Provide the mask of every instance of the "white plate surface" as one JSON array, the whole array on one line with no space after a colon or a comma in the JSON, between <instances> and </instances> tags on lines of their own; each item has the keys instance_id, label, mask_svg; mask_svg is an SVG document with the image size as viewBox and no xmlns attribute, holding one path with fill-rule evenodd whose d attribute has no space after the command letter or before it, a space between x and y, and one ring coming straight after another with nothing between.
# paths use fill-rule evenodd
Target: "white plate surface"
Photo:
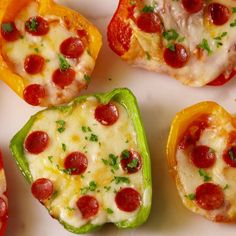
<instances>
[{"instance_id":1,"label":"white plate surface","mask_svg":"<svg viewBox=\"0 0 236 236\"><path fill-rule=\"evenodd\" d=\"M134 68L121 61L108 47L106 41L106 27L119 0L60 0L59 2L77 10L90 19L103 33L103 47L99 56L90 87L85 93L108 91L118 87L129 87L137 97L145 126L151 153L153 180L153 204L151 214L146 224L134 230L119 230L111 225L106 225L102 230L90 235L102 235L123 236L127 235L144 236L152 235L163 236L203 236L207 235L222 236L235 236L236 225L228 225L212 223L188 211L182 204L176 190L175 185L168 174L165 153L165 148L170 124L176 112L185 107L201 101L208 100L216 101L234 114L236 110L236 80L232 81L223 87L189 88L166 76ZM0 147L2 148L7 176L10 205L10 218L6 236L70 236L75 235L68 232L56 221L51 218L46 211L30 194L30 188L21 174L12 158L8 147L10 139L22 127L32 114L40 109L31 107L18 98L9 88L0 81ZM112 78L111 82L108 78Z\"/></svg>"}]
</instances>

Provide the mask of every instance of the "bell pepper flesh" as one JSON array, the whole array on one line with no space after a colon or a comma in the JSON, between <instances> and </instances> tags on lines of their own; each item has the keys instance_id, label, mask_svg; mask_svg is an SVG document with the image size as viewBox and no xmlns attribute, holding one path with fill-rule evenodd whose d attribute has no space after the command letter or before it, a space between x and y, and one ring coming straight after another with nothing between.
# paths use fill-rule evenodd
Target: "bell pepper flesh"
<instances>
[{"instance_id":1,"label":"bell pepper flesh","mask_svg":"<svg viewBox=\"0 0 236 236\"><path fill-rule=\"evenodd\" d=\"M145 190L148 190L148 194L145 206L141 205L140 209L137 214L134 220L130 221L126 220L114 224L119 228L133 228L138 226L144 223L147 219L149 215L151 206L152 191L151 182L151 172L149 152L147 142L136 99L129 89L116 89L109 93L99 94L95 94L91 96L93 96L98 99L99 103L106 104L111 100L117 102L123 106L126 110L130 119L131 119L134 126L137 137L137 142L140 150L140 154L142 158L143 167L142 172L144 187ZM32 117L20 131L15 135L11 141L10 146L13 156L16 162L22 173L28 182L32 184L33 180L28 163L25 157L24 150L24 141L31 128L38 116L39 116L44 112L42 111ZM94 225L90 223L78 228L73 227L60 219L58 219L63 226L69 231L77 234L86 233L99 229L102 225ZM68 110L72 109L74 105L78 104L86 100L90 95L79 97L69 104L65 106L53 107L46 110Z\"/></svg>"}]
</instances>

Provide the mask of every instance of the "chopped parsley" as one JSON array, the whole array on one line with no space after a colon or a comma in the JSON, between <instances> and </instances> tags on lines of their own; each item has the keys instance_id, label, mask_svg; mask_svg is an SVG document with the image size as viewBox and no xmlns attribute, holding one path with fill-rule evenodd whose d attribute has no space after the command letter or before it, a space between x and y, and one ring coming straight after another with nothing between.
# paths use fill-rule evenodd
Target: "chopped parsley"
<instances>
[{"instance_id":1,"label":"chopped parsley","mask_svg":"<svg viewBox=\"0 0 236 236\"><path fill-rule=\"evenodd\" d=\"M39 53L39 49L38 48L34 48L34 51L37 53Z\"/></svg>"},{"instance_id":2,"label":"chopped parsley","mask_svg":"<svg viewBox=\"0 0 236 236\"><path fill-rule=\"evenodd\" d=\"M92 133L90 136L89 140L93 142L97 142L98 140L98 136Z\"/></svg>"},{"instance_id":3,"label":"chopped parsley","mask_svg":"<svg viewBox=\"0 0 236 236\"><path fill-rule=\"evenodd\" d=\"M232 161L236 161L236 159L233 148L231 148L228 152L229 156Z\"/></svg>"},{"instance_id":4,"label":"chopped parsley","mask_svg":"<svg viewBox=\"0 0 236 236\"><path fill-rule=\"evenodd\" d=\"M85 81L90 82L91 79L89 75L85 74L83 78L84 78Z\"/></svg>"},{"instance_id":5,"label":"chopped parsley","mask_svg":"<svg viewBox=\"0 0 236 236\"><path fill-rule=\"evenodd\" d=\"M190 200L195 200L196 196L194 193L190 193L192 194L185 195L186 198Z\"/></svg>"},{"instance_id":6,"label":"chopped parsley","mask_svg":"<svg viewBox=\"0 0 236 236\"><path fill-rule=\"evenodd\" d=\"M137 167L139 163L138 160L139 159L134 159L126 166L132 169Z\"/></svg>"},{"instance_id":7,"label":"chopped parsley","mask_svg":"<svg viewBox=\"0 0 236 236\"><path fill-rule=\"evenodd\" d=\"M93 192L97 189L97 185L95 181L90 181L89 186L85 187L80 189L81 194L83 195L87 193L88 191L92 191Z\"/></svg>"},{"instance_id":8,"label":"chopped parsley","mask_svg":"<svg viewBox=\"0 0 236 236\"><path fill-rule=\"evenodd\" d=\"M37 22L36 18L31 18L30 21L26 22L26 27L27 27L29 31L35 32L36 31L38 26L38 22Z\"/></svg>"},{"instance_id":9,"label":"chopped parsley","mask_svg":"<svg viewBox=\"0 0 236 236\"><path fill-rule=\"evenodd\" d=\"M142 12L148 13L153 12L154 12L154 7L149 5L145 5L143 9L142 8Z\"/></svg>"},{"instance_id":10,"label":"chopped parsley","mask_svg":"<svg viewBox=\"0 0 236 236\"><path fill-rule=\"evenodd\" d=\"M199 171L198 171L200 176L204 178L204 182L208 182L213 179L207 174L205 170L201 169L199 169Z\"/></svg>"},{"instance_id":11,"label":"chopped parsley","mask_svg":"<svg viewBox=\"0 0 236 236\"><path fill-rule=\"evenodd\" d=\"M106 191L107 193L111 188L111 186L104 186L104 188Z\"/></svg>"},{"instance_id":12,"label":"chopped parsley","mask_svg":"<svg viewBox=\"0 0 236 236\"><path fill-rule=\"evenodd\" d=\"M231 24L230 22L230 27L236 27L236 18Z\"/></svg>"},{"instance_id":13,"label":"chopped parsley","mask_svg":"<svg viewBox=\"0 0 236 236\"><path fill-rule=\"evenodd\" d=\"M13 25L10 23L2 23L2 27L1 25L3 31L7 33L10 33L14 31Z\"/></svg>"},{"instance_id":14,"label":"chopped parsley","mask_svg":"<svg viewBox=\"0 0 236 236\"><path fill-rule=\"evenodd\" d=\"M123 150L121 154L122 158L123 159L128 159L130 156L130 152L128 150L124 150L124 152Z\"/></svg>"},{"instance_id":15,"label":"chopped parsley","mask_svg":"<svg viewBox=\"0 0 236 236\"><path fill-rule=\"evenodd\" d=\"M212 52L212 50L210 48L208 41L204 38L200 44L197 46L200 48L207 51L207 52L209 56Z\"/></svg>"},{"instance_id":16,"label":"chopped parsley","mask_svg":"<svg viewBox=\"0 0 236 236\"><path fill-rule=\"evenodd\" d=\"M53 160L53 156L48 156L48 161L49 159L50 163L53 163L52 158Z\"/></svg>"},{"instance_id":17,"label":"chopped parsley","mask_svg":"<svg viewBox=\"0 0 236 236\"><path fill-rule=\"evenodd\" d=\"M166 31L163 32L163 37L168 41L173 40L177 40L179 36L179 34L173 29Z\"/></svg>"},{"instance_id":18,"label":"chopped parsley","mask_svg":"<svg viewBox=\"0 0 236 236\"><path fill-rule=\"evenodd\" d=\"M67 207L65 208L70 211L75 211L75 208Z\"/></svg>"},{"instance_id":19,"label":"chopped parsley","mask_svg":"<svg viewBox=\"0 0 236 236\"><path fill-rule=\"evenodd\" d=\"M225 36L227 36L228 33L226 32L221 33L219 36L218 36L213 39L217 41L216 42L217 48L221 47L223 45L222 40Z\"/></svg>"},{"instance_id":20,"label":"chopped parsley","mask_svg":"<svg viewBox=\"0 0 236 236\"><path fill-rule=\"evenodd\" d=\"M65 153L66 149L66 144L62 143L62 149Z\"/></svg>"},{"instance_id":21,"label":"chopped parsley","mask_svg":"<svg viewBox=\"0 0 236 236\"><path fill-rule=\"evenodd\" d=\"M226 184L223 189L224 190L226 190L230 187L228 186L230 185Z\"/></svg>"},{"instance_id":22,"label":"chopped parsley","mask_svg":"<svg viewBox=\"0 0 236 236\"><path fill-rule=\"evenodd\" d=\"M111 208L107 208L106 210L108 214L113 214L114 212Z\"/></svg>"},{"instance_id":23,"label":"chopped parsley","mask_svg":"<svg viewBox=\"0 0 236 236\"><path fill-rule=\"evenodd\" d=\"M130 184L130 179L126 177L121 176L123 177L115 176L113 180L111 181L115 181L116 184L125 183Z\"/></svg>"},{"instance_id":24,"label":"chopped parsley","mask_svg":"<svg viewBox=\"0 0 236 236\"><path fill-rule=\"evenodd\" d=\"M108 161L107 159L102 159L103 163L108 166L112 167L112 173L114 173L114 170L118 170L119 168L118 156L116 156L113 154L109 154L108 158L109 157Z\"/></svg>"},{"instance_id":25,"label":"chopped parsley","mask_svg":"<svg viewBox=\"0 0 236 236\"><path fill-rule=\"evenodd\" d=\"M61 71L64 71L70 68L71 66L70 65L63 55L59 54L58 56L59 60L59 66Z\"/></svg>"},{"instance_id":26,"label":"chopped parsley","mask_svg":"<svg viewBox=\"0 0 236 236\"><path fill-rule=\"evenodd\" d=\"M236 7L233 7L232 10L233 13L236 13Z\"/></svg>"},{"instance_id":27,"label":"chopped parsley","mask_svg":"<svg viewBox=\"0 0 236 236\"><path fill-rule=\"evenodd\" d=\"M56 122L57 126L57 130L60 134L61 133L65 131L65 126L66 122L63 120L58 120Z\"/></svg>"},{"instance_id":28,"label":"chopped parsley","mask_svg":"<svg viewBox=\"0 0 236 236\"><path fill-rule=\"evenodd\" d=\"M167 48L171 50L171 51L175 51L175 45L172 43L168 43L167 46Z\"/></svg>"},{"instance_id":29,"label":"chopped parsley","mask_svg":"<svg viewBox=\"0 0 236 236\"><path fill-rule=\"evenodd\" d=\"M86 128L86 126L82 126L81 128L83 132L92 132L91 128L87 126Z\"/></svg>"}]
</instances>

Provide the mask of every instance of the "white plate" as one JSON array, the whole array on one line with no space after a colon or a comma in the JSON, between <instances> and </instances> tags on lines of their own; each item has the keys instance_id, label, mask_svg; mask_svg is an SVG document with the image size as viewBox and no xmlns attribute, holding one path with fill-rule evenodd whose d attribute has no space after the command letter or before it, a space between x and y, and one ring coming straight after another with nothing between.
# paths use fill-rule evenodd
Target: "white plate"
<instances>
[{"instance_id":1,"label":"white plate","mask_svg":"<svg viewBox=\"0 0 236 236\"><path fill-rule=\"evenodd\" d=\"M235 236L236 226L212 223L186 210L182 204L176 190L175 185L168 174L165 153L165 149L168 132L171 121L177 111L185 107L204 100L211 100L216 101L222 105L231 112L236 112L235 92L236 80L232 81L223 87L215 88L208 87L196 89L197 88L189 88L166 76L149 72L139 69L133 68L120 60L108 47L106 41L106 27L118 3L118 0L61 0L60 2L79 11L84 15L90 18L93 23L103 32L104 37L103 41L104 45L99 56L90 87L86 93L108 91L116 87L127 87L131 89L137 97L140 107L145 126L152 158L153 188L153 205L151 213L147 223L141 227L133 230L119 230L109 224L95 234L97 235L111 235L115 236L122 235L132 235L139 236L144 235L173 236L200 236L204 235L225 236ZM8 148L9 142L12 137L38 109L29 106L15 95L7 86L0 82L0 145L3 151L8 184L8 189L10 204L10 216L8 228L6 236L70 236L75 235L68 232L56 221L51 218L46 211L30 194L30 188L21 174L12 158ZM108 78L112 78L111 82Z\"/></svg>"}]
</instances>

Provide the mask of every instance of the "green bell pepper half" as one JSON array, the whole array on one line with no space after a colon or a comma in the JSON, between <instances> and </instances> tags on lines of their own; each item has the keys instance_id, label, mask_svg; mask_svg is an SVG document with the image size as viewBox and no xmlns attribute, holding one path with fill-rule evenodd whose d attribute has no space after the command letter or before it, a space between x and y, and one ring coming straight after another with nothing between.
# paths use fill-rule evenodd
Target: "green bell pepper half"
<instances>
[{"instance_id":1,"label":"green bell pepper half","mask_svg":"<svg viewBox=\"0 0 236 236\"><path fill-rule=\"evenodd\" d=\"M137 142L139 147L143 165L142 170L144 186L144 190L148 193L145 197L146 201L145 205L141 205L138 213L135 219L131 221L127 220L115 223L118 228L134 228L139 226L144 223L147 219L149 215L151 207L152 195L151 167L150 155L149 153L147 141L136 98L130 90L126 88L119 88L112 91L108 93L104 93L89 95L81 96L77 98L71 102L67 105L63 106L55 106L39 112L32 116L22 129L13 137L10 143L10 148L13 156L20 170L26 179L30 184L34 181L33 180L29 167L29 166L24 154L24 141L28 134L32 126L39 115L43 112L47 110L56 110L67 113L72 111L74 107L84 101L89 97L93 96L97 98L102 104L108 104L111 100L117 102L123 106L127 111L129 116L132 120L137 136ZM102 225L94 225L89 223L79 228L76 228L59 219L58 219L61 224L69 231L73 233L79 234L88 233L98 229Z\"/></svg>"}]
</instances>

